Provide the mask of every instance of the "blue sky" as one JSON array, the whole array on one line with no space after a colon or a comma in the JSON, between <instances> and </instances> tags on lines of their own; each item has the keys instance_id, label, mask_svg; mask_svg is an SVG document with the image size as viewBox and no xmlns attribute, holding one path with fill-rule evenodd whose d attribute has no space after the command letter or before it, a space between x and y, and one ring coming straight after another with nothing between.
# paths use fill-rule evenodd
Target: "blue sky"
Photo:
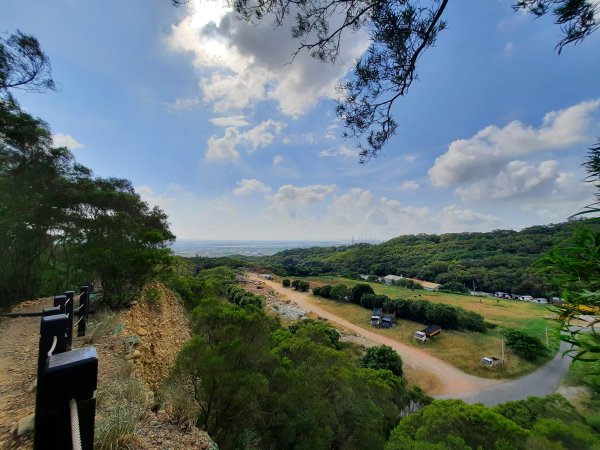
<instances>
[{"instance_id":1,"label":"blue sky","mask_svg":"<svg viewBox=\"0 0 600 450\"><path fill-rule=\"evenodd\" d=\"M49 122L57 145L69 145L79 161L93 169L96 175L129 178L145 200L166 210L177 237L208 239L283 239L348 240L353 236L367 236L382 240L402 234L490 230L559 222L593 201L593 187L583 182L585 174L581 166L587 149L600 134L599 33L559 54L553 49L561 34L550 18L537 20L511 10L511 1L498 0L450 2L446 17L449 28L441 33L436 47L424 54L418 66L419 79L393 109L399 130L380 157L360 166L352 141L345 141L334 113L335 87L367 44L363 34L346 35L342 64L328 67L300 54L292 64L287 64L296 45L286 28L274 29L269 21L254 26L237 20L219 1L196 1L175 9L168 0L132 0L125 2L88 2L73 0L4 0L0 20L0 31L20 30L35 35L50 58L58 91L41 94L17 93L23 108Z\"/></svg>"}]
</instances>

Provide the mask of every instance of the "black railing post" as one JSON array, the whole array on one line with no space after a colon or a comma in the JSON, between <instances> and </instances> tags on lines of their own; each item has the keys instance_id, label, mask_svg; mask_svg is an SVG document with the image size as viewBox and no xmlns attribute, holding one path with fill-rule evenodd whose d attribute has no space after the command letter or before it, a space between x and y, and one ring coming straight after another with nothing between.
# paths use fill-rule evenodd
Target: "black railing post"
<instances>
[{"instance_id":1,"label":"black railing post","mask_svg":"<svg viewBox=\"0 0 600 450\"><path fill-rule=\"evenodd\" d=\"M40 327L40 334L38 354L37 382L36 389L35 437L34 442L34 450L41 450L48 446L37 438L37 431L39 427L39 420L42 415L39 408L47 394L47 383L45 383L45 370L49 356L48 355L54 344L54 338L56 338L56 344L54 347L53 354L62 353L66 351L66 335L68 323L68 319L66 315L61 313L55 314L58 307L44 309L44 313L48 313L49 315L42 317Z\"/></svg>"},{"instance_id":2,"label":"black railing post","mask_svg":"<svg viewBox=\"0 0 600 450\"><path fill-rule=\"evenodd\" d=\"M73 446L72 440L70 400L75 400L77 407L77 413L79 420L79 431L83 450L93 450L95 411L95 391L97 387L98 359L95 347L86 347L59 354L50 357L43 378L45 396L39 400L39 405L36 409L36 425L35 450L42 449L71 450Z\"/></svg>"},{"instance_id":3,"label":"black railing post","mask_svg":"<svg viewBox=\"0 0 600 450\"><path fill-rule=\"evenodd\" d=\"M67 347L69 350L72 348L73 326L74 299L74 291L66 291L65 294L66 298L65 313L68 317L67 338Z\"/></svg>"},{"instance_id":4,"label":"black railing post","mask_svg":"<svg viewBox=\"0 0 600 450\"><path fill-rule=\"evenodd\" d=\"M60 308L62 313L65 313L65 304L67 299L65 295L59 295L54 297L54 301L53 303L55 307L59 307Z\"/></svg>"},{"instance_id":5,"label":"black railing post","mask_svg":"<svg viewBox=\"0 0 600 450\"><path fill-rule=\"evenodd\" d=\"M85 336L86 327L86 323L88 319L89 315L89 285L84 285L86 286L81 286L80 291L79 309L78 330L77 335L78 337Z\"/></svg>"}]
</instances>

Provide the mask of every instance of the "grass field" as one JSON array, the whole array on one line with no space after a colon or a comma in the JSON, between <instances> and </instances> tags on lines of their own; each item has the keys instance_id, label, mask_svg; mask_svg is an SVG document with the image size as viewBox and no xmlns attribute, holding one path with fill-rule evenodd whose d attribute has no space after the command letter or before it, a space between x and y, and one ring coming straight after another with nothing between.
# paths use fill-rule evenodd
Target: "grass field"
<instances>
[{"instance_id":1,"label":"grass field","mask_svg":"<svg viewBox=\"0 0 600 450\"><path fill-rule=\"evenodd\" d=\"M416 347L424 348L432 354L468 373L489 378L510 378L520 376L530 372L551 358L557 350L559 342L555 334L556 324L548 319L552 314L545 306L524 302L486 298L418 290L413 291L404 288L373 283L369 283L377 294L385 294L391 298L422 299L461 307L481 314L487 322L494 323L498 327L485 333L465 332L444 330L441 335L424 344L419 343L413 339L414 332L422 328L422 324L399 318L392 329L371 328L369 311L355 304L316 297L312 300L321 307L352 322ZM526 361L512 353L509 348L504 348L505 366L494 369L487 369L478 364L482 356L492 356L501 357L503 333L508 328L521 330L546 342L546 328L551 352L533 363ZM350 287L361 282L337 277L306 277L312 287L324 284L345 284Z\"/></svg>"}]
</instances>

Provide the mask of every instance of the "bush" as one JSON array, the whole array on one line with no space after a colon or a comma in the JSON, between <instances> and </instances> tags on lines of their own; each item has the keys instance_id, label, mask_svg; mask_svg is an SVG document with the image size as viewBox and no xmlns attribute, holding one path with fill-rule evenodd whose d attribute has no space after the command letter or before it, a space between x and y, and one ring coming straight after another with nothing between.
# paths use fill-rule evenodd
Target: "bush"
<instances>
[{"instance_id":1,"label":"bush","mask_svg":"<svg viewBox=\"0 0 600 450\"><path fill-rule=\"evenodd\" d=\"M385 345L369 347L362 359L363 366L367 368L390 370L395 376L403 376L402 360L399 354L392 348Z\"/></svg>"},{"instance_id":2,"label":"bush","mask_svg":"<svg viewBox=\"0 0 600 450\"><path fill-rule=\"evenodd\" d=\"M350 302L357 304L361 304L361 299L363 295L368 294L375 294L371 286L367 284L361 283L363 284L358 284L353 287L351 291L350 298Z\"/></svg>"},{"instance_id":3,"label":"bush","mask_svg":"<svg viewBox=\"0 0 600 450\"><path fill-rule=\"evenodd\" d=\"M424 289L423 285L417 282L410 279L401 279L393 282L393 285L402 287L413 290L417 289L418 290L422 290Z\"/></svg>"},{"instance_id":4,"label":"bush","mask_svg":"<svg viewBox=\"0 0 600 450\"><path fill-rule=\"evenodd\" d=\"M305 292L309 290L310 286L308 282L304 281L300 281L298 284L298 285L297 289L303 292Z\"/></svg>"},{"instance_id":5,"label":"bush","mask_svg":"<svg viewBox=\"0 0 600 450\"><path fill-rule=\"evenodd\" d=\"M451 281L446 283L439 286L437 290L440 291L461 294L470 294L470 291L461 283L455 281Z\"/></svg>"},{"instance_id":6,"label":"bush","mask_svg":"<svg viewBox=\"0 0 600 450\"><path fill-rule=\"evenodd\" d=\"M346 285L340 284L331 288L330 293L330 297L334 299L343 300L347 298L350 295L351 291Z\"/></svg>"},{"instance_id":7,"label":"bush","mask_svg":"<svg viewBox=\"0 0 600 450\"><path fill-rule=\"evenodd\" d=\"M285 287L290 287L291 284L290 280L286 278L282 280L282 286Z\"/></svg>"},{"instance_id":8,"label":"bush","mask_svg":"<svg viewBox=\"0 0 600 450\"><path fill-rule=\"evenodd\" d=\"M389 297L385 295L366 294L362 296L360 301L360 305L367 309L378 308L382 308L385 304L385 303L390 301Z\"/></svg>"},{"instance_id":9,"label":"bush","mask_svg":"<svg viewBox=\"0 0 600 450\"><path fill-rule=\"evenodd\" d=\"M546 354L548 350L539 339L517 330L510 330L505 333L506 341L507 346L511 348L516 354L530 361L537 359L538 357Z\"/></svg>"}]
</instances>

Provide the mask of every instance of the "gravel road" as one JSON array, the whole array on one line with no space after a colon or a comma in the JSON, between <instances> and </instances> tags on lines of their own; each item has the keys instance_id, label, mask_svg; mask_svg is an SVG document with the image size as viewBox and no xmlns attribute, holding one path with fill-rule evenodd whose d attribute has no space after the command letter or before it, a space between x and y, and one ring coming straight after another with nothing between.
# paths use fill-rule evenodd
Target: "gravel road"
<instances>
[{"instance_id":1,"label":"gravel road","mask_svg":"<svg viewBox=\"0 0 600 450\"><path fill-rule=\"evenodd\" d=\"M282 287L280 283L260 278L255 274L248 274L251 280L261 281L277 292L287 297L303 309L314 313L358 334L363 337L378 344L384 344L392 347L401 355L405 366L411 367L431 373L437 377L439 382L434 390L427 392L437 398L459 398L468 403L481 403L490 406L508 401L523 399L529 396L544 396L555 392L559 386L560 382L568 370L571 360L568 356L563 357L563 352L570 348L570 344L562 343L559 351L553 359L534 372L518 379L507 381L485 379L467 374L422 350L414 348L400 342L378 334L370 330L354 324L321 308L310 300L309 294Z\"/></svg>"}]
</instances>

